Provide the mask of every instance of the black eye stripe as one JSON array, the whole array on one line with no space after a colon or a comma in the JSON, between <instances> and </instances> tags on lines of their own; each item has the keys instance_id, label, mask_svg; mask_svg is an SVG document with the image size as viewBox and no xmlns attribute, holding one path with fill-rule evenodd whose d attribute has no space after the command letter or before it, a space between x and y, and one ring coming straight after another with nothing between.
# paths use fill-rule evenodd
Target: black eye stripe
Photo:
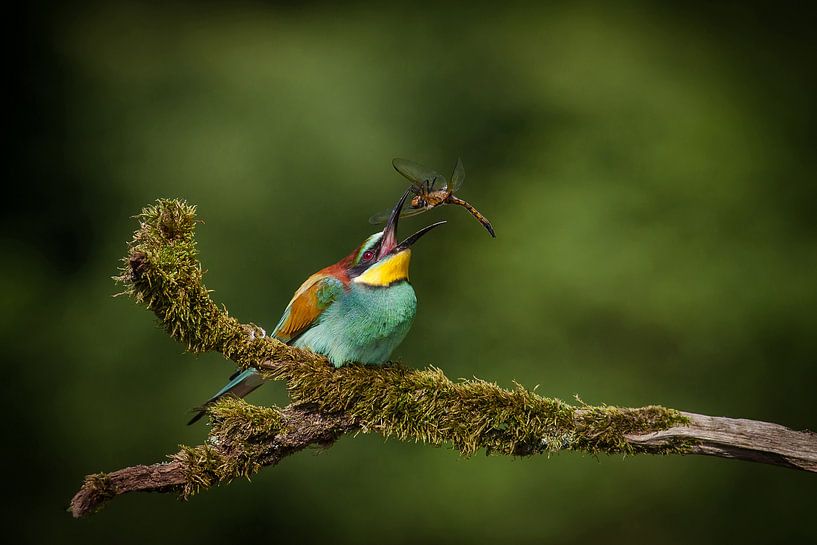
<instances>
[{"instance_id":1,"label":"black eye stripe","mask_svg":"<svg viewBox=\"0 0 817 545\"><path fill-rule=\"evenodd\" d=\"M382 247L382 239L379 239L374 242L367 248L359 250L359 253L356 259L354 267L357 269L364 270L374 263Z\"/></svg>"}]
</instances>

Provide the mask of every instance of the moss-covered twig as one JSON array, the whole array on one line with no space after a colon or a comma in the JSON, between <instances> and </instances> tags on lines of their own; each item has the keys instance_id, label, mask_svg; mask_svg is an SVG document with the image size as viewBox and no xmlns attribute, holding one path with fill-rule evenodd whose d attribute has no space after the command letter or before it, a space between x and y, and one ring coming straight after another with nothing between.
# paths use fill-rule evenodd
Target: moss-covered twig
<instances>
[{"instance_id":1,"label":"moss-covered twig","mask_svg":"<svg viewBox=\"0 0 817 545\"><path fill-rule=\"evenodd\" d=\"M437 445L449 444L466 456L483 449L488 453L520 456L571 449L595 454L692 453L745 459L817 472L817 435L762 422L703 416L657 406L634 408L572 404L538 395L518 385L511 391L481 380L450 381L439 369L413 370L399 365L375 366L349 365L336 370L321 356L288 346L265 336L257 326L242 324L213 302L203 282L194 236L196 208L178 200L160 200L137 216L140 222L118 280L124 284L125 292L154 312L167 332L193 352L219 351L242 368L257 367L267 378L286 381L292 404L284 409L255 407L241 400L225 399L209 408L212 425L207 442L195 447L184 447L167 462L88 476L71 503L71 512L78 517L93 513L108 499L130 491L178 491L185 497L215 484L251 474L313 444L326 446L351 429Z\"/></svg>"}]
</instances>

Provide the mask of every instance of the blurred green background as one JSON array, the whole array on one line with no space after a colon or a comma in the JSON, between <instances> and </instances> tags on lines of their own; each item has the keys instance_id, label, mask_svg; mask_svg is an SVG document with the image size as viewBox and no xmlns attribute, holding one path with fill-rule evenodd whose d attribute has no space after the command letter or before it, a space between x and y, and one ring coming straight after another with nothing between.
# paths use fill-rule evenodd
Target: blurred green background
<instances>
[{"instance_id":1,"label":"blurred green background","mask_svg":"<svg viewBox=\"0 0 817 545\"><path fill-rule=\"evenodd\" d=\"M807 13L744 4L558 3L461 6L283 5L246 3L28 5L19 19L19 77L13 78L11 192L2 221L3 344L6 399L13 405L5 450L22 467L7 476L18 492L4 494L21 542L146 543L286 542L381 543L633 543L807 542L814 540L815 476L773 467L702 457L600 458L572 454L524 459L477 456L465 461L449 450L364 436L344 438L326 452L304 452L253 478L209 491L184 504L170 495L123 496L91 519L76 521L62 510L87 473L158 461L182 443L198 444L207 428L184 426L190 409L218 388L234 368L219 355L190 356L156 326L151 314L117 293L112 280L136 224L131 216L158 197L182 197L200 206L199 242L208 285L237 318L272 328L294 290L306 276L343 256L374 230L366 218L394 202L404 185L389 161L403 155L448 173L461 156L468 176L461 194L491 218L499 236L494 241L463 210L447 208L402 223L404 234L443 216L450 224L422 240L415 251L411 278L419 297L418 319L395 357L413 366L438 365L452 378L477 376L510 387L513 379L546 395L631 406L658 403L695 412L775 421L795 428L816 428L817 227L814 40ZM257 403L286 402L280 385L268 385L250 398Z\"/></svg>"}]
</instances>

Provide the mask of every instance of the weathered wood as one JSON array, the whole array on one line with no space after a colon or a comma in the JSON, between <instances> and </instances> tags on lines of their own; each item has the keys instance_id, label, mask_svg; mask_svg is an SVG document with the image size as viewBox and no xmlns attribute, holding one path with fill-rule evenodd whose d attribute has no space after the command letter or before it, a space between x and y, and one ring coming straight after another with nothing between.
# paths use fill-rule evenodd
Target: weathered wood
<instances>
[{"instance_id":1,"label":"weathered wood","mask_svg":"<svg viewBox=\"0 0 817 545\"><path fill-rule=\"evenodd\" d=\"M775 465L817 473L817 434L809 431L796 431L777 424L751 420L716 417L686 412L682 412L690 421L688 426L677 426L664 430L641 435L629 434L625 436L632 444L644 447L655 447L664 446L674 441L683 440L691 441L690 446L691 453L737 459Z\"/></svg>"},{"instance_id":2,"label":"weathered wood","mask_svg":"<svg viewBox=\"0 0 817 545\"><path fill-rule=\"evenodd\" d=\"M75 517L82 517L94 513L107 501L118 495L130 492L144 491L166 491L184 485L186 481L184 464L177 460L169 462L146 465L140 465L129 467L105 474L98 474L88 475L79 491L75 494L70 503L69 510Z\"/></svg>"},{"instance_id":3,"label":"weathered wood","mask_svg":"<svg viewBox=\"0 0 817 545\"><path fill-rule=\"evenodd\" d=\"M189 465L185 451L178 451L168 462L128 467L110 473L89 475L70 503L69 510L76 518L87 516L97 511L109 500L119 495L131 492L183 492L190 484ZM308 407L289 406L281 410L282 431L263 446L263 452L257 455L257 462L264 466L275 465L288 456L311 446L328 447L341 435L355 428L354 422L343 415L324 416ZM228 442L207 444L216 455L232 455L233 445Z\"/></svg>"}]
</instances>

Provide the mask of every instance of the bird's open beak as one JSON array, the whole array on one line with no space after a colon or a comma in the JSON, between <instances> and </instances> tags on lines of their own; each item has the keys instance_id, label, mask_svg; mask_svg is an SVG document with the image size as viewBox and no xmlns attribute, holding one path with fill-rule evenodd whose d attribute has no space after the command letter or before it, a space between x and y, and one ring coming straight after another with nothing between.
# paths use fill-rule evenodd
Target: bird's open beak
<instances>
[{"instance_id":1,"label":"bird's open beak","mask_svg":"<svg viewBox=\"0 0 817 545\"><path fill-rule=\"evenodd\" d=\"M397 253L408 248L426 233L432 229L445 223L445 221L440 221L425 227L407 238L398 244L397 241L397 227L401 211L404 204L410 193L410 189L407 189L393 209L385 227L383 231L381 246L378 259L390 253Z\"/></svg>"}]
</instances>

